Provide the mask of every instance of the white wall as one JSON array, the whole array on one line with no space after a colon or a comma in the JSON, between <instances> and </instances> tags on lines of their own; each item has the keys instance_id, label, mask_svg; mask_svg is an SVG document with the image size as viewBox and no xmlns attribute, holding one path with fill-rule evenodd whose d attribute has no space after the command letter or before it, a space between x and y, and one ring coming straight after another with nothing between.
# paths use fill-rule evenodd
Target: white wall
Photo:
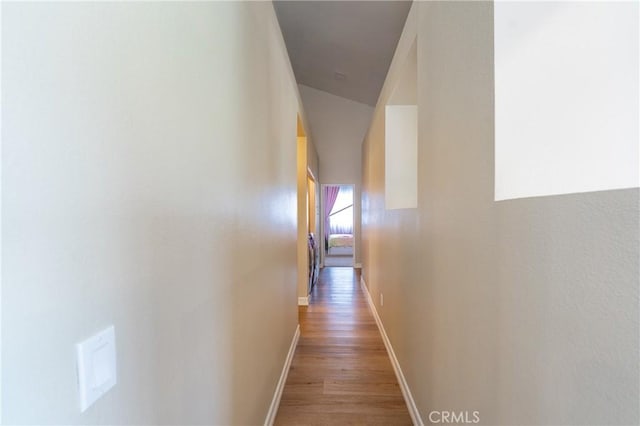
<instances>
[{"instance_id":1,"label":"white wall","mask_svg":"<svg viewBox=\"0 0 640 426\"><path fill-rule=\"evenodd\" d=\"M4 3L2 17L2 162L2 265L2 423L12 424L260 424L264 419L297 324L296 293L296 88L271 3L126 3ZM109 324L115 324L119 383L86 412L80 415L76 381L74 345Z\"/></svg>"},{"instance_id":2,"label":"white wall","mask_svg":"<svg viewBox=\"0 0 640 426\"><path fill-rule=\"evenodd\" d=\"M426 425L432 410L478 411L483 425L627 425L639 423L639 354L640 200L638 188L494 202L494 143L493 2L414 2L363 148L363 275ZM418 209L384 210L384 106L400 74L402 61L418 36ZM378 304L380 292L384 294L384 307Z\"/></svg>"},{"instance_id":3,"label":"white wall","mask_svg":"<svg viewBox=\"0 0 640 426\"><path fill-rule=\"evenodd\" d=\"M320 183L325 184L355 184L354 201L354 214L356 219L354 223L356 262L360 262L360 202L361 180L361 144L370 121L373 110L370 106L343 98L315 89L302 85L298 85L306 113L309 126L309 130L318 154Z\"/></svg>"},{"instance_id":4,"label":"white wall","mask_svg":"<svg viewBox=\"0 0 640 426\"><path fill-rule=\"evenodd\" d=\"M639 108L640 100L639 47L640 8L638 2L516 2L498 1L495 6L495 44L496 200L636 187L640 186L640 157Z\"/></svg>"}]
</instances>

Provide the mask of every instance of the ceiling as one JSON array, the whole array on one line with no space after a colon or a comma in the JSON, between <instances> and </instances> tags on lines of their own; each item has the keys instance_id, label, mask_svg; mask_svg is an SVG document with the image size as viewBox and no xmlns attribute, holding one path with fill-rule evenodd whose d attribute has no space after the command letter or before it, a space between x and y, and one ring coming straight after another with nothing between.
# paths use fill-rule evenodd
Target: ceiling
<instances>
[{"instance_id":1,"label":"ceiling","mask_svg":"<svg viewBox=\"0 0 640 426\"><path fill-rule=\"evenodd\" d=\"M276 12L283 34L294 72L298 83L342 97L373 106L375 106L411 5L410 1L280 1L274 2Z\"/></svg>"}]
</instances>

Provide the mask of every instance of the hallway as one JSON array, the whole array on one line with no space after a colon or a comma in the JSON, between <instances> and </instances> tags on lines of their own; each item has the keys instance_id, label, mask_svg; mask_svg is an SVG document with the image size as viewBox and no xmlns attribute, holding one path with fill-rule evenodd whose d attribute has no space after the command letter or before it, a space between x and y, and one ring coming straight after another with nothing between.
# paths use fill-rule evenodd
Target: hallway
<instances>
[{"instance_id":1,"label":"hallway","mask_svg":"<svg viewBox=\"0 0 640 426\"><path fill-rule=\"evenodd\" d=\"M165 2L60 2L0 1L0 129L0 425L430 425L462 424L551 426L640 425L640 58L640 1L304 1L300 0Z\"/></svg>"},{"instance_id":2,"label":"hallway","mask_svg":"<svg viewBox=\"0 0 640 426\"><path fill-rule=\"evenodd\" d=\"M275 423L277 425L379 424L390 425L411 425L411 420L386 350L359 283L360 274L352 268L324 268L310 298L310 305L299 307L301 335L283 393Z\"/></svg>"}]
</instances>

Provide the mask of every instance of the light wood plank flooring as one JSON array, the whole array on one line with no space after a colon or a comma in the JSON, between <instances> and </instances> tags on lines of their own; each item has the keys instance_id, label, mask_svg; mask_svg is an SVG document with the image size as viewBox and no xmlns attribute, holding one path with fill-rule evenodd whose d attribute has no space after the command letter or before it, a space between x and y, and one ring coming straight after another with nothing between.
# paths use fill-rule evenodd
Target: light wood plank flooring
<instances>
[{"instance_id":1,"label":"light wood plank flooring","mask_svg":"<svg viewBox=\"0 0 640 426\"><path fill-rule=\"evenodd\" d=\"M359 284L359 276L353 268L324 268L312 293L310 306L299 308L301 335L283 393L275 424L283 425L412 425L411 420L383 342Z\"/></svg>"}]
</instances>

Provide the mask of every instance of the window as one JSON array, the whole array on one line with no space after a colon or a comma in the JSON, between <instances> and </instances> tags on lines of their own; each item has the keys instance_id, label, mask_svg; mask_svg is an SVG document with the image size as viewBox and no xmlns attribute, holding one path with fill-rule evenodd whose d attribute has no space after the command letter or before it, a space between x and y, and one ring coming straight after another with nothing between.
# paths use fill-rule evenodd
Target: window
<instances>
[{"instance_id":1,"label":"window","mask_svg":"<svg viewBox=\"0 0 640 426\"><path fill-rule=\"evenodd\" d=\"M330 233L335 234L353 234L353 186L345 185L341 185L336 200L330 213L329 221L330 225Z\"/></svg>"}]
</instances>

